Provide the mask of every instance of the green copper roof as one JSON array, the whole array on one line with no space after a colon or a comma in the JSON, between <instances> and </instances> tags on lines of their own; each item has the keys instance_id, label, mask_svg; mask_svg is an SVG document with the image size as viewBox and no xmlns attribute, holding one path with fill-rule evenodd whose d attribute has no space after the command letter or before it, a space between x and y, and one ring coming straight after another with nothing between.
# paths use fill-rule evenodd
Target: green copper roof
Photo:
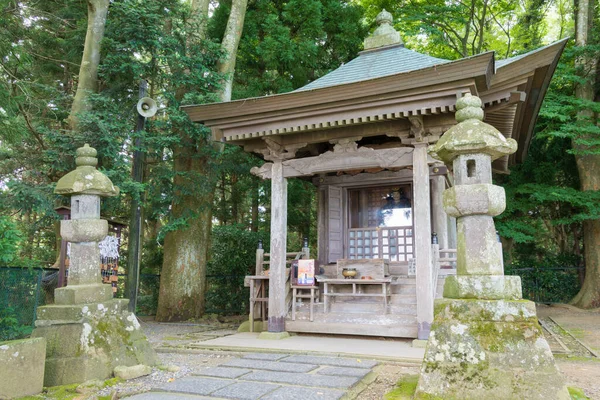
<instances>
[{"instance_id":1,"label":"green copper roof","mask_svg":"<svg viewBox=\"0 0 600 400\"><path fill-rule=\"evenodd\" d=\"M407 49L402 45L395 45L360 53L358 57L343 65L326 75L297 90L301 91L314 89L371 79L402 73L413 71L451 62L452 61L433 57Z\"/></svg>"},{"instance_id":2,"label":"green copper roof","mask_svg":"<svg viewBox=\"0 0 600 400\"><path fill-rule=\"evenodd\" d=\"M361 52L358 57L343 65L324 76L296 90L301 91L309 90L355 82L419 70L459 60L449 60L433 57L410 50L401 44L383 47L377 49ZM495 61L496 70L523 58L543 50L555 44L548 45L520 55L505 59Z\"/></svg>"}]
</instances>

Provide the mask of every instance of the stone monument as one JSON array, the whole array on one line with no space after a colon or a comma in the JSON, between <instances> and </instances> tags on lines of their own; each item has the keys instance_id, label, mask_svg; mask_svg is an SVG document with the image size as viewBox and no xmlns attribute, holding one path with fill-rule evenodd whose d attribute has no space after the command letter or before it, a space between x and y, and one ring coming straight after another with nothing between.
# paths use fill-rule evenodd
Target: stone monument
<instances>
[{"instance_id":1,"label":"stone monument","mask_svg":"<svg viewBox=\"0 0 600 400\"><path fill-rule=\"evenodd\" d=\"M97 151L87 145L77 150L76 169L59 180L54 193L71 196L71 220L61 221L61 237L71 243L68 286L55 289L55 304L38 308L33 337L43 337L47 339L44 387L83 382L93 379L105 379L111 376L115 367L141 364L156 365L157 357L143 333L135 315L128 311L128 299L113 299L111 286L101 283L99 242L108 234L108 222L100 218L100 196L117 196L119 191L106 176L97 170Z\"/></svg>"},{"instance_id":2,"label":"stone monument","mask_svg":"<svg viewBox=\"0 0 600 400\"><path fill-rule=\"evenodd\" d=\"M506 203L504 189L492 184L492 161L502 156L514 153L518 147L515 140L505 138L498 130L482 121L484 116L481 99L468 94L457 101L456 119L459 123L447 131L437 143L428 149L429 155L440 160L453 169L455 185L443 193L444 209L449 216L457 218L457 275L445 278L444 297L435 302L433 322L414 399L478 400L511 399L571 399L537 319L534 302L522 300L520 276L504 276L501 247L498 242L493 217L503 213Z\"/></svg>"}]
</instances>

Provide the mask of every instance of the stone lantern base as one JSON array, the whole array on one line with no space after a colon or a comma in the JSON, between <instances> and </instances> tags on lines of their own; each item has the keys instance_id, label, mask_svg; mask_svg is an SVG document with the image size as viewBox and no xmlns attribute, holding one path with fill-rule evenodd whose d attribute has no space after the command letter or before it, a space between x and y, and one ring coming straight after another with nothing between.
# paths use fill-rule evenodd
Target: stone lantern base
<instances>
[{"instance_id":1,"label":"stone lantern base","mask_svg":"<svg viewBox=\"0 0 600 400\"><path fill-rule=\"evenodd\" d=\"M564 380L557 368L549 346L542 333L536 314L535 303L523 300L441 299L435 302L435 318L429 338L418 384L415 399L475 400L536 399L570 399Z\"/></svg>"},{"instance_id":2,"label":"stone lantern base","mask_svg":"<svg viewBox=\"0 0 600 400\"><path fill-rule=\"evenodd\" d=\"M52 386L79 383L94 379L104 380L111 377L115 367L142 364L153 366L158 363L157 356L142 331L135 315L128 311L128 299L112 299L104 301L82 304L67 304L51 305L38 308L36 326L31 337L45 337L47 342L44 386Z\"/></svg>"}]
</instances>

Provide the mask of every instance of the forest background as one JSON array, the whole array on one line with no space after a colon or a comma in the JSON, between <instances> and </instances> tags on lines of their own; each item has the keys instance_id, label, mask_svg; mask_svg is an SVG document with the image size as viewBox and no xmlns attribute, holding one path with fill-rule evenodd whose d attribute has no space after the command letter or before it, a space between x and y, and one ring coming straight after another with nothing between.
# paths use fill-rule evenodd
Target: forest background
<instances>
[{"instance_id":1,"label":"forest background","mask_svg":"<svg viewBox=\"0 0 600 400\"><path fill-rule=\"evenodd\" d=\"M268 246L270 185L248 173L260 160L236 147L212 145L207 128L190 122L179 106L283 93L299 88L357 56L368 33L375 28L375 17L384 7L394 15L396 27L409 49L452 60L494 49L497 59L517 56L562 38L570 37L541 110L527 160L506 175L495 175L495 181L507 190L507 211L495 220L502 239L507 273L533 274L564 300L584 308L600 307L600 142L597 63L600 58L597 4L588 1L548 0L467 0L463 1L309 0L146 0L0 0L0 265L37 268L55 264L59 247L57 206L69 204L52 193L56 180L74 168L75 149L87 142L99 151L99 168L121 188L121 196L103 201L102 216L128 223L133 202L141 202L143 211L142 274L161 274L160 292L151 301L158 304L157 318L164 321L197 318L204 315L206 300L228 305L247 301L242 280L207 290L207 276L242 276L254 272L254 250L259 239ZM293 178L289 183L288 249L297 252L307 236L314 254L316 246L316 190L310 182ZM140 133L136 131L138 88L141 79L148 81L148 95L159 103L159 110ZM132 160L135 150L145 153L142 184L132 179ZM126 266L127 232L124 234L121 265ZM563 267L579 267L579 274L564 274Z\"/></svg>"}]
</instances>

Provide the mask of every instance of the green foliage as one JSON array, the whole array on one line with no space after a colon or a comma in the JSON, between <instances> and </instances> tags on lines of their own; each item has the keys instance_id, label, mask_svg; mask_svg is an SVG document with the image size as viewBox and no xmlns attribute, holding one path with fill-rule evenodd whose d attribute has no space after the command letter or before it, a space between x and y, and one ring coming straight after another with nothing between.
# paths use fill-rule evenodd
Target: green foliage
<instances>
[{"instance_id":1,"label":"green foliage","mask_svg":"<svg viewBox=\"0 0 600 400\"><path fill-rule=\"evenodd\" d=\"M12 340L21 338L29 335L32 331L33 325L24 325L19 321L18 314L13 307L5 307L0 309L0 340Z\"/></svg>"},{"instance_id":2,"label":"green foliage","mask_svg":"<svg viewBox=\"0 0 600 400\"><path fill-rule=\"evenodd\" d=\"M229 225L225 226L218 226L213 229L212 252L212 257L209 265L208 274L213 275L245 275L254 273L255 257L258 241L262 240L265 245L268 246L268 236L264 233L258 233L250 231L242 225Z\"/></svg>"},{"instance_id":3,"label":"green foliage","mask_svg":"<svg viewBox=\"0 0 600 400\"><path fill-rule=\"evenodd\" d=\"M243 98L288 92L304 85L355 57L361 46L367 31L361 22L362 9L346 0L294 0L286 2L280 2L268 0L257 0L249 4L244 27L244 33L239 46L234 85L233 98ZM212 36L219 37L224 26L223 19L228 13L227 7L220 6L216 11L211 26Z\"/></svg>"},{"instance_id":4,"label":"green foliage","mask_svg":"<svg viewBox=\"0 0 600 400\"><path fill-rule=\"evenodd\" d=\"M544 253L531 245L519 247L519 253L515 255L511 264L505 266L505 275L519 275L522 281L523 297L536 302L561 303L567 303L577 294L581 286L580 281L580 275L582 271L578 267L581 262L580 258L571 254L560 254L556 256L551 253Z\"/></svg>"},{"instance_id":5,"label":"green foliage","mask_svg":"<svg viewBox=\"0 0 600 400\"><path fill-rule=\"evenodd\" d=\"M18 245L22 238L22 234L17 228L15 224L7 217L0 216L0 265L8 265L14 261L18 252Z\"/></svg>"},{"instance_id":6,"label":"green foliage","mask_svg":"<svg viewBox=\"0 0 600 400\"><path fill-rule=\"evenodd\" d=\"M41 279L42 271L38 269L18 267L11 268L4 267L0 269L0 340L7 340L20 338L29 334L32 330L37 308L42 302L40 294L41 288Z\"/></svg>"},{"instance_id":7,"label":"green foliage","mask_svg":"<svg viewBox=\"0 0 600 400\"><path fill-rule=\"evenodd\" d=\"M247 311L248 303L248 291L243 284L245 275L254 275L255 267L255 257L258 241L263 239L263 243L268 244L268 239L265 234L252 232L240 225L217 226L213 229L212 248L212 258L208 264L207 279L208 285L206 295L207 311L222 314L242 314Z\"/></svg>"}]
</instances>

